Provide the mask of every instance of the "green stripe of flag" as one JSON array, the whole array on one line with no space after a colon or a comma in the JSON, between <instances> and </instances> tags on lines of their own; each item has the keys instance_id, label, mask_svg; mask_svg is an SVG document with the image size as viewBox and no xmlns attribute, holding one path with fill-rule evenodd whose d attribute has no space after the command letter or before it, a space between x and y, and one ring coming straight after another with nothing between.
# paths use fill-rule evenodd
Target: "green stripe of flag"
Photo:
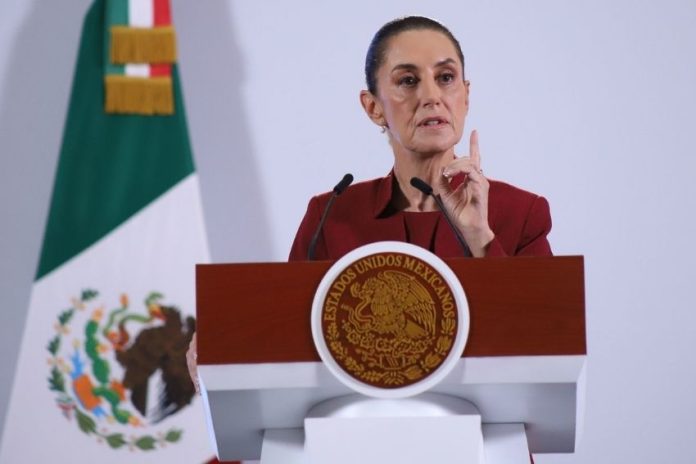
<instances>
[{"instance_id":1,"label":"green stripe of flag","mask_svg":"<svg viewBox=\"0 0 696 464\"><path fill-rule=\"evenodd\" d=\"M104 40L105 0L96 0L85 18L82 37L47 225L36 278L41 278L97 241L178 182L194 171L177 68L173 65L172 74L176 111L172 116L107 115L104 111L104 85L103 64L109 55L105 53Z\"/></svg>"},{"instance_id":2,"label":"green stripe of flag","mask_svg":"<svg viewBox=\"0 0 696 464\"><path fill-rule=\"evenodd\" d=\"M111 26L116 25L128 25L128 0L106 0L105 13L105 27L103 28L104 38L104 64L105 74L118 75L125 75L125 66L112 63L110 58L111 42Z\"/></svg>"},{"instance_id":3,"label":"green stripe of flag","mask_svg":"<svg viewBox=\"0 0 696 464\"><path fill-rule=\"evenodd\" d=\"M128 20L128 0L107 0L106 4L107 24L110 25L127 25L129 21Z\"/></svg>"}]
</instances>

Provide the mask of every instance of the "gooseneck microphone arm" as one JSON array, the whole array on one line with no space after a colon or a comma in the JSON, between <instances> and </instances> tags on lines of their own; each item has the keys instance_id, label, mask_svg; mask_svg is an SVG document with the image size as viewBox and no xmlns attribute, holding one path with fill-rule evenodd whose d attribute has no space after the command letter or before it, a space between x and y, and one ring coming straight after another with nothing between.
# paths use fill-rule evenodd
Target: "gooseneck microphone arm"
<instances>
[{"instance_id":1,"label":"gooseneck microphone arm","mask_svg":"<svg viewBox=\"0 0 696 464\"><path fill-rule=\"evenodd\" d=\"M348 172L342 179L333 189L333 192L323 212L322 216L315 232L310 242L307 256L307 260L311 261L314 257L315 248L320 234L329 212L337 196L341 194L353 181L353 175Z\"/></svg>"},{"instance_id":2,"label":"gooseneck microphone arm","mask_svg":"<svg viewBox=\"0 0 696 464\"><path fill-rule=\"evenodd\" d=\"M464 255L468 257L473 256L459 229L456 227L444 206L440 195L435 195L431 186L420 178L416 177L412 177L410 181L411 185L427 196L432 196L455 235L460 245L464 251Z\"/></svg>"}]
</instances>

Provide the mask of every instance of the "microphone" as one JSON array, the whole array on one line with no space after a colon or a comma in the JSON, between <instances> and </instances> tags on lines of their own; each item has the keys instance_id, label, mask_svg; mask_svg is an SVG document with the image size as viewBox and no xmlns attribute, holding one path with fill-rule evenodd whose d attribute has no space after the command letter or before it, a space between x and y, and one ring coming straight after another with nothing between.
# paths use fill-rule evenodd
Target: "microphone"
<instances>
[{"instance_id":1,"label":"microphone","mask_svg":"<svg viewBox=\"0 0 696 464\"><path fill-rule=\"evenodd\" d=\"M455 235L459 243L464 251L464 255L468 257L473 256L469 248L459 230L454 224L447 211L439 195L435 195L431 186L420 178L416 177L411 177L410 184L427 196L432 196Z\"/></svg>"},{"instance_id":2,"label":"microphone","mask_svg":"<svg viewBox=\"0 0 696 464\"><path fill-rule=\"evenodd\" d=\"M318 239L329 212L337 196L341 194L352 182L354 178L352 174L347 173L337 185L333 188L333 192L325 208L316 230L312 238L308 249L307 260L313 260L315 250Z\"/></svg>"},{"instance_id":3,"label":"microphone","mask_svg":"<svg viewBox=\"0 0 696 464\"><path fill-rule=\"evenodd\" d=\"M333 188L333 192L334 192L336 196L341 194L352 182L354 178L352 174L348 173L346 174L345 174L341 181Z\"/></svg>"}]
</instances>

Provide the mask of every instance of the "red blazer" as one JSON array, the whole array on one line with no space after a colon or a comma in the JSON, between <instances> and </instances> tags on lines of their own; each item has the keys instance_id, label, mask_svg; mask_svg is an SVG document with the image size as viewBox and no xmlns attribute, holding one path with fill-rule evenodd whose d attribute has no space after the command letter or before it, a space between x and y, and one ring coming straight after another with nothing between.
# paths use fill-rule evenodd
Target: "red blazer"
<instances>
[{"instance_id":1,"label":"red blazer","mask_svg":"<svg viewBox=\"0 0 696 464\"><path fill-rule=\"evenodd\" d=\"M392 174L388 176L352 185L336 199L323 228L315 250L315 260L336 260L359 246L379 241L407 241L407 231L403 213L388 211L395 180ZM548 203L544 198L502 182L489 180L489 224L496 237L487 248L487 256L538 255L552 255L547 236L551 228L551 220ZM289 260L306 260L309 244L332 192L328 192L312 198L297 233L289 256ZM441 217L435 233L433 253L441 257L455 257L464 256L463 250L445 219Z\"/></svg>"}]
</instances>

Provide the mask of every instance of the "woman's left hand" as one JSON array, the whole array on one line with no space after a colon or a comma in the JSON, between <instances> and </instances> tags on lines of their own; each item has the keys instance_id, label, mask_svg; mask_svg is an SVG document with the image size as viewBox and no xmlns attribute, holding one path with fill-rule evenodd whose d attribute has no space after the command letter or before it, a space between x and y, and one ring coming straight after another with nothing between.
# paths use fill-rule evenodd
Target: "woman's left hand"
<instances>
[{"instance_id":1,"label":"woman's left hand","mask_svg":"<svg viewBox=\"0 0 696 464\"><path fill-rule=\"evenodd\" d=\"M439 192L446 209L461 232L473 255L477 257L485 256L487 245L494 239L494 234L488 223L488 201L489 181L482 175L480 153L478 143L478 135L476 131L472 131L470 138L470 156L456 159L445 167L438 183ZM462 173L466 175L465 179L460 185L453 189L450 184L450 178Z\"/></svg>"},{"instance_id":2,"label":"woman's left hand","mask_svg":"<svg viewBox=\"0 0 696 464\"><path fill-rule=\"evenodd\" d=\"M196 393L200 395L200 389L198 377L197 373L197 350L196 333L194 332L187 351L186 356L187 365L190 377L195 389Z\"/></svg>"}]
</instances>

